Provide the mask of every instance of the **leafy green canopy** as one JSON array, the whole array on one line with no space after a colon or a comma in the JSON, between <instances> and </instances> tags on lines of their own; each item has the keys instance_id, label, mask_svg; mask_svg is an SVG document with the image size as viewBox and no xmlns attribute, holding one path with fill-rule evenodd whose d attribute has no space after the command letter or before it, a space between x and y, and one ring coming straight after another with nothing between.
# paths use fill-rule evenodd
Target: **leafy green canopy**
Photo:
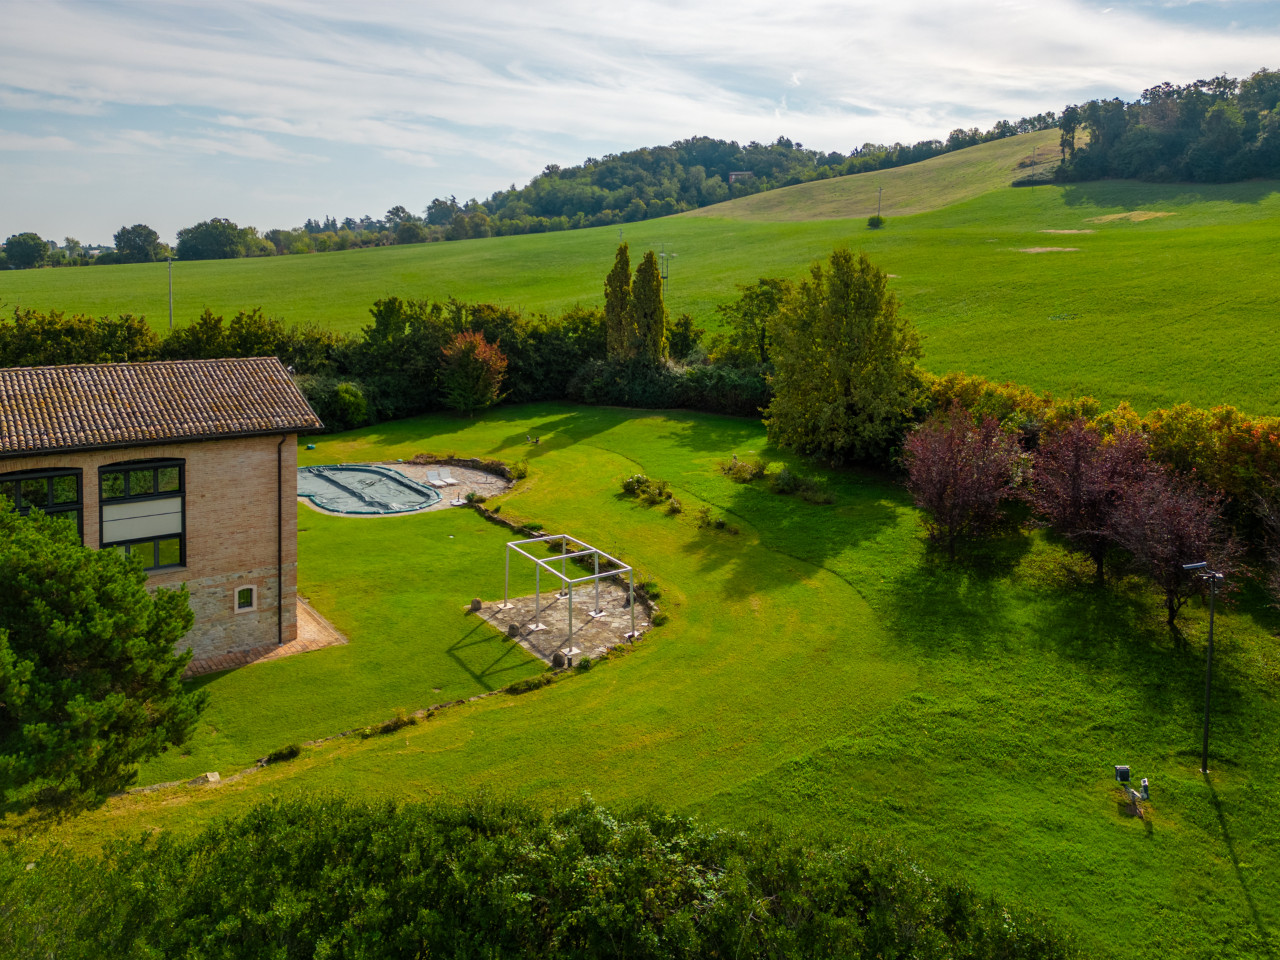
<instances>
[{"instance_id":1,"label":"leafy green canopy","mask_svg":"<svg viewBox=\"0 0 1280 960\"><path fill-rule=\"evenodd\" d=\"M0 568L5 574L0 595L0 789L11 800L77 805L98 803L133 780L135 764L185 740L206 700L202 693L186 693L180 680L191 653L174 654L193 621L185 588L147 593L147 576L136 562L113 550L96 551L81 545L72 524L34 511L30 517L17 516L8 501L0 497Z\"/></svg>"},{"instance_id":2,"label":"leafy green canopy","mask_svg":"<svg viewBox=\"0 0 1280 960\"><path fill-rule=\"evenodd\" d=\"M1056 958L1074 955L1069 943L1037 920L984 898L962 885L932 877L888 850L804 846L768 831L750 836L705 828L694 821L647 809L619 817L587 800L546 818L529 807L480 799L465 805L369 805L334 799L307 799L262 806L186 841L162 837L117 846L104 861L50 853L28 870L12 860L0 863L0 901L11 906L0 944L13 955L76 957L326 957L579 958L770 957Z\"/></svg>"},{"instance_id":3,"label":"leafy green canopy","mask_svg":"<svg viewBox=\"0 0 1280 960\"><path fill-rule=\"evenodd\" d=\"M921 378L914 362L922 355L919 338L911 324L899 315L897 298L887 291L887 276L860 253L856 259L846 248L835 250L825 270L820 262L813 263L809 279L800 283L783 302L771 334L774 367L774 396L764 418L770 441L805 454L821 455L836 463L848 460L880 462L900 443L921 393Z\"/></svg>"}]
</instances>

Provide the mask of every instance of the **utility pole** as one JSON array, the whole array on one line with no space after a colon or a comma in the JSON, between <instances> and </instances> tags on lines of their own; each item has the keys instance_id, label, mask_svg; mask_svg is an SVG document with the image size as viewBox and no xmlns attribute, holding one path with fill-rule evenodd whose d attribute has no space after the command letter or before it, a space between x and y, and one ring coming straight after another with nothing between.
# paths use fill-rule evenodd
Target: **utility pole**
<instances>
[{"instance_id":1,"label":"utility pole","mask_svg":"<svg viewBox=\"0 0 1280 960\"><path fill-rule=\"evenodd\" d=\"M1183 569L1208 582L1210 590L1210 611L1206 663L1205 698L1203 728L1201 773L1208 775L1208 755L1212 670L1214 631L1214 620L1216 593L1219 585L1224 578L1222 573L1209 570L1206 562L1201 562L1183 565Z\"/></svg>"},{"instance_id":2,"label":"utility pole","mask_svg":"<svg viewBox=\"0 0 1280 960\"><path fill-rule=\"evenodd\" d=\"M881 214L882 186L878 185L877 218L879 218Z\"/></svg>"}]
</instances>

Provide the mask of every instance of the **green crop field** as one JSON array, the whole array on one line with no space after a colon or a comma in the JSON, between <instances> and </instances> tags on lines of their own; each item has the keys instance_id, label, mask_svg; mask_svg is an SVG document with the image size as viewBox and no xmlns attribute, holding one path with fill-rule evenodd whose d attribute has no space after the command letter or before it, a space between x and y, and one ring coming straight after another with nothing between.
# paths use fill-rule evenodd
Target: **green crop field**
<instances>
[{"instance_id":1,"label":"green crop field","mask_svg":"<svg viewBox=\"0 0 1280 960\"><path fill-rule=\"evenodd\" d=\"M800 185L669 218L625 225L620 234L635 251L664 244L673 255L667 305L714 329L716 305L734 297L735 285L764 276L802 276L809 263L841 244L864 250L894 278L893 287L925 336L926 366L937 372L957 370L1025 383L1041 391L1090 394L1109 404L1127 399L1141 410L1185 401L1205 407L1228 402L1256 414L1280 414L1280 343L1273 335L1280 264L1272 251L1280 219L1280 183L1258 182L1217 186L1115 182L1029 188L1003 186L1026 171L1025 160L1052 156L1053 131L989 143L900 169ZM560 311L575 303L598 304L620 233L616 227L559 233L264 259L175 264L175 318L185 324L206 306L225 314L257 305L288 321L315 321L354 333L366 321L369 304L383 296L490 301L530 311ZM101 313L143 312L160 328L167 324L166 265L0 272L0 304ZM864 226L881 185L888 226L879 232ZM1167 214L1152 219L1127 219L1138 213Z\"/></svg>"},{"instance_id":2,"label":"green crop field","mask_svg":"<svg viewBox=\"0 0 1280 960\"><path fill-rule=\"evenodd\" d=\"M825 474L836 503L818 507L727 480L715 464L735 453L814 470L766 448L760 424L730 418L545 404L497 409L477 423L429 416L326 438L299 454L302 464L406 457L423 450L530 460L530 476L500 502L504 515L542 522L621 556L659 584L669 621L624 655L529 694L499 695L443 711L421 725L367 740L351 737L306 749L300 758L216 789L179 789L126 798L55 828L55 838L82 846L148 829L187 830L274 796L331 791L369 798L462 795L481 789L558 804L586 792L610 804L649 799L736 828L767 819L812 836L872 835L899 843L934 869L963 874L979 888L1041 911L1080 938L1084 956L1257 957L1275 954L1280 916L1280 856L1274 816L1280 796L1277 615L1250 592L1218 619L1212 773L1198 772L1206 613L1191 607L1182 644L1169 639L1158 598L1138 580L1097 591L1086 569L1038 532L1013 534L957 565L926 553L918 515L901 487L856 471ZM501 673L503 641L459 613L471 595L497 595L505 532L462 510L388 520L326 518L302 511L300 580L320 609L351 634L351 643L210 679L219 729L240 731L226 747L206 728L191 758L163 757L147 775L225 772L322 726L376 722L378 709L414 708L525 674ZM637 470L671 482L686 511L673 517L621 495L618 481ZM1119 762L1151 780L1153 797L1146 820L1126 817L1110 769ZM739 534L696 527L691 514L704 504L740 528ZM448 656L470 638L482 651L459 664Z\"/></svg>"}]
</instances>

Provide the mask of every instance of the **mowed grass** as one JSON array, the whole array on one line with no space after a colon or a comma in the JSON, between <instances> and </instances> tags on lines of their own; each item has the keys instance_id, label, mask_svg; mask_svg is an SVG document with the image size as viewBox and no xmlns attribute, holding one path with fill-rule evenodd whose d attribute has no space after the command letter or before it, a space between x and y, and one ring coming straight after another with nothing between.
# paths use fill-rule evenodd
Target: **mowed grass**
<instances>
[{"instance_id":1,"label":"mowed grass","mask_svg":"<svg viewBox=\"0 0 1280 960\"><path fill-rule=\"evenodd\" d=\"M714 307L736 297L736 287L764 276L803 277L810 263L840 244L864 251L894 279L893 288L925 338L925 366L937 373L959 370L1063 394L1089 394L1110 405L1126 399L1141 411L1186 401L1206 408L1227 402L1255 414L1280 414L1280 340L1271 336L1280 268L1273 251L1280 220L1280 184L1261 182L1215 186L1118 182L1018 189L995 186L1017 172L1017 158L1049 151L1043 135L1027 135L963 151L910 167L792 187L679 216L621 227L634 255L665 242L672 258L667 302L672 313L688 312L712 332L720 323ZM288 321L317 322L352 333L362 328L373 300L383 296L497 302L526 311L558 312L578 303L598 305L619 238L619 228L252 260L175 264L175 317L186 324L206 306L225 315L256 305ZM0 272L0 304L98 313L143 312L161 330L167 325L166 266L155 264L98 268ZM821 219L869 201L877 184L884 185L888 227L870 232L861 209L853 219ZM1142 222L1093 219L1137 211L1173 214ZM1075 248L1041 253L1021 252L1042 247ZM931 211L897 217L898 208Z\"/></svg>"},{"instance_id":2,"label":"mowed grass","mask_svg":"<svg viewBox=\"0 0 1280 960\"><path fill-rule=\"evenodd\" d=\"M469 510L437 511L403 517L345 518L325 515L298 504L299 589L352 643L194 679L191 686L208 690L211 701L191 742L142 767L139 780L143 784L190 778L214 769L225 775L248 766L274 749L391 719L397 709L409 711L490 691L542 671L545 665L479 619L463 613L472 595L502 595L504 533ZM523 568L513 572L513 589L532 592L532 574Z\"/></svg>"},{"instance_id":3,"label":"mowed grass","mask_svg":"<svg viewBox=\"0 0 1280 960\"><path fill-rule=\"evenodd\" d=\"M1280 858L1275 814L1280 792L1277 618L1251 593L1218 619L1212 774L1198 774L1206 611L1189 609L1184 643L1174 643L1162 625L1158 599L1136 580L1098 592L1084 569L1038 533L1013 535L959 565L942 562L924 550L918 516L899 486L851 471L828 476L837 503L815 507L724 479L715 463L733 454L792 462L766 447L758 423L694 415L549 405L497 410L473 425L435 416L322 439L302 463L406 457L422 449L530 460L530 478L501 503L504 514L537 520L618 553L660 584L670 620L624 657L521 697L499 696L445 711L423 725L384 738L338 740L228 787L123 799L64 828L65 840L92 845L106 834L156 828L185 831L269 797L329 790L366 797L462 795L481 789L559 803L585 792L610 803L652 800L737 828L768 819L817 837L864 833L904 845L932 869L964 874L980 888L1045 912L1079 936L1086 956L1258 957L1274 954L1280 914ZM343 605L360 599L360 570L403 547L388 521L341 521L386 536L341 542L316 604L342 625ZM491 595L502 536L467 568L434 551L403 559L404 578L452 578L456 585L422 616L457 617L458 596ZM618 494L618 480L636 470L671 481L687 512L674 518ZM1153 799L1145 821L1125 816L1110 771L1118 762L1151 779ZM739 535L697 529L688 514L705 503L740 527ZM277 687L290 691L311 654L280 662ZM304 547L302 579L316 583L320 555ZM350 621L354 647L378 640ZM544 437L536 449L523 443L526 433ZM288 719L263 711L266 725Z\"/></svg>"}]
</instances>

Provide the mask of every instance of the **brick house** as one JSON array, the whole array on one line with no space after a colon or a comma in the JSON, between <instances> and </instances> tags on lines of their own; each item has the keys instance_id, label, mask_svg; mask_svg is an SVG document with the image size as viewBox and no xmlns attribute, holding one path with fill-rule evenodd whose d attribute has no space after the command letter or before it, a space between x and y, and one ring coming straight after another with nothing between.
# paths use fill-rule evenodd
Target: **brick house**
<instances>
[{"instance_id":1,"label":"brick house","mask_svg":"<svg viewBox=\"0 0 1280 960\"><path fill-rule=\"evenodd\" d=\"M22 514L35 506L76 525L85 546L117 549L141 558L152 587L187 585L196 622L186 638L197 659L287 643L296 637L296 434L323 426L276 357L0 369L0 491Z\"/></svg>"}]
</instances>

